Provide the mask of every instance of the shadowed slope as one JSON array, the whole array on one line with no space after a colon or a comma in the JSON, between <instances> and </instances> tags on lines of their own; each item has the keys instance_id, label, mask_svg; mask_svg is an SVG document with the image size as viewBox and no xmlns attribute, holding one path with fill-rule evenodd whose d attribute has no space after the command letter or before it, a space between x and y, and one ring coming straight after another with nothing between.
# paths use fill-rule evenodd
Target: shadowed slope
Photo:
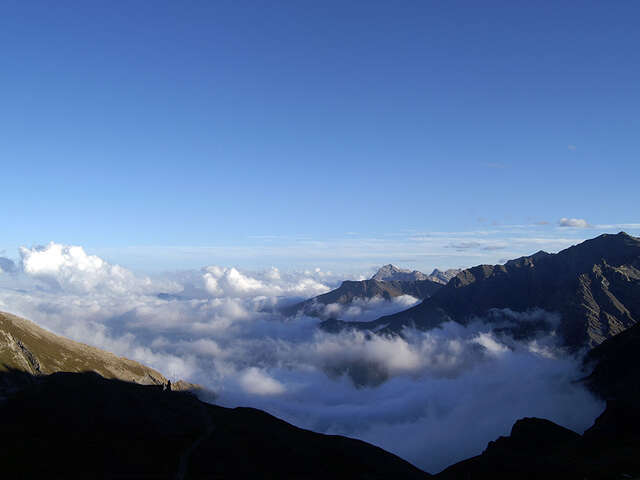
<instances>
[{"instance_id":1,"label":"shadowed slope","mask_svg":"<svg viewBox=\"0 0 640 480\"><path fill-rule=\"evenodd\" d=\"M406 326L415 326L422 329L429 329L451 320L465 324L477 317L484 317L493 309L509 309L516 312L524 312L539 309L559 313L561 317L560 332L569 347L594 346L635 324L640 318L640 240L622 232L616 235L603 235L554 254L543 252L509 261L503 265L481 265L462 271L445 286L420 304L400 313L383 317L373 322L361 323L352 327L372 329L383 328L390 332L398 332Z\"/></svg>"},{"instance_id":2,"label":"shadowed slope","mask_svg":"<svg viewBox=\"0 0 640 480\"><path fill-rule=\"evenodd\" d=\"M442 288L442 284L429 280L407 281L382 281L370 279L359 281L343 281L339 288L286 308L281 311L286 315L292 315L299 312L309 315L322 315L324 306L332 304L347 305L358 299L370 299L377 297L387 300L404 295L409 295L419 299L427 298Z\"/></svg>"},{"instance_id":3,"label":"shadowed slope","mask_svg":"<svg viewBox=\"0 0 640 480\"><path fill-rule=\"evenodd\" d=\"M640 325L636 325L596 347L586 356L585 363L594 369L585 380L586 385L596 394L607 400L607 408L596 420L593 426L580 436L546 420L538 419L526 419L516 422L509 437L502 437L490 443L482 454L451 466L435 476L444 479L471 478L476 479L508 479L517 478L540 479L619 479L640 477L640 383Z\"/></svg>"},{"instance_id":4,"label":"shadowed slope","mask_svg":"<svg viewBox=\"0 0 640 480\"><path fill-rule=\"evenodd\" d=\"M640 323L603 343L590 351L585 358L585 365L593 367L593 371L587 379L587 383L592 390L605 399L615 399L624 397L630 399L640 399Z\"/></svg>"},{"instance_id":5,"label":"shadowed slope","mask_svg":"<svg viewBox=\"0 0 640 480\"><path fill-rule=\"evenodd\" d=\"M417 479L429 476L396 456L361 441L338 436L327 436L297 428L260 411L246 408L229 409L203 403L190 393L165 391L161 387L141 385L103 378L96 374L57 373L52 375L36 377L0 402L0 462L3 474L10 478L300 478L316 479L345 477L368 479L400 478ZM0 372L0 378L15 375L25 376L23 372Z\"/></svg>"}]
</instances>

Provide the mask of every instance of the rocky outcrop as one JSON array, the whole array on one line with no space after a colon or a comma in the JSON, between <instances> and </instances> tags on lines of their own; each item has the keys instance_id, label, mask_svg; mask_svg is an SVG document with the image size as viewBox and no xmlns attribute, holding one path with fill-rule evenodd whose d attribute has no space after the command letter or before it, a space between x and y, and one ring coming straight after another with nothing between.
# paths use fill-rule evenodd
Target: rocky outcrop
<instances>
[{"instance_id":1,"label":"rocky outcrop","mask_svg":"<svg viewBox=\"0 0 640 480\"><path fill-rule=\"evenodd\" d=\"M391 264L388 264L381 267L371 279L374 280L388 282L412 282L428 280L445 285L450 280L458 274L461 270L457 269L449 269L445 271L434 269L431 274L428 275L416 270L403 269Z\"/></svg>"},{"instance_id":2,"label":"rocky outcrop","mask_svg":"<svg viewBox=\"0 0 640 480\"><path fill-rule=\"evenodd\" d=\"M8 370L20 371L33 375L43 375L58 372L94 372L106 378L111 378L143 384L156 385L166 385L168 381L162 374L137 362L110 353L54 334L25 319L6 313L0 313L0 372Z\"/></svg>"},{"instance_id":3,"label":"rocky outcrop","mask_svg":"<svg viewBox=\"0 0 640 480\"><path fill-rule=\"evenodd\" d=\"M371 280L386 282L395 281L405 281L413 282L423 280L427 280L428 276L425 274L416 270L403 269L391 264L388 264L381 267L371 278Z\"/></svg>"},{"instance_id":4,"label":"rocky outcrop","mask_svg":"<svg viewBox=\"0 0 640 480\"><path fill-rule=\"evenodd\" d=\"M427 276L427 279L445 285L453 278L463 270L460 269L448 269L445 271L441 271L438 269L434 269L431 274Z\"/></svg>"}]
</instances>

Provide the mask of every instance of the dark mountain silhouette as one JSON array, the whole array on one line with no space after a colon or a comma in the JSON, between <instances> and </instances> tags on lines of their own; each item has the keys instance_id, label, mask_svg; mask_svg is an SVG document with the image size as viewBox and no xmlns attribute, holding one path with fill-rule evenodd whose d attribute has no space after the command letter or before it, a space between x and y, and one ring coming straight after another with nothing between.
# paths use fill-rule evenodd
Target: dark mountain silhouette
<instances>
[{"instance_id":1,"label":"dark mountain silhouette","mask_svg":"<svg viewBox=\"0 0 640 480\"><path fill-rule=\"evenodd\" d=\"M407 325L429 330L450 319L465 325L475 318L487 316L499 309L509 309L514 312L526 312L539 309L560 314L561 322L558 330L569 347L594 346L634 325L640 318L640 240L622 232L616 235L605 234L554 254L543 252L509 261L503 265L481 265L462 271L445 286L416 306L402 312L373 321L340 325L354 328L379 329L388 332L398 332Z\"/></svg>"},{"instance_id":2,"label":"dark mountain silhouette","mask_svg":"<svg viewBox=\"0 0 640 480\"><path fill-rule=\"evenodd\" d=\"M160 386L149 386L103 378L95 373L57 373L42 377L6 368L0 375L0 385L22 385L11 392L0 389L0 462L3 478L75 478L79 479L146 478L168 479L173 478L209 479L220 478L299 478L310 479L343 478L382 479L394 478L421 479L429 476L396 456L364 442L344 437L323 435L300 429L263 412L248 408L229 409L201 402L191 393L165 390Z\"/></svg>"},{"instance_id":3,"label":"dark mountain silhouette","mask_svg":"<svg viewBox=\"0 0 640 480\"><path fill-rule=\"evenodd\" d=\"M544 419L530 418L521 419L514 424L510 436L502 437L490 443L482 454L455 464L436 475L436 479L511 479L515 478L534 479L568 479L583 480L636 478L640 473L640 459L637 454L640 450L639 419L638 410L621 409L616 407L608 407L591 428L585 432L582 436Z\"/></svg>"},{"instance_id":4,"label":"dark mountain silhouette","mask_svg":"<svg viewBox=\"0 0 640 480\"><path fill-rule=\"evenodd\" d=\"M482 454L449 467L434 477L440 479L472 478L477 479L507 479L516 478L539 479L619 479L640 477L640 352L640 325L635 325L591 350L585 358L585 367L593 370L583 381L596 394L607 401L606 409L582 436L543 419L524 419L516 422L509 437L502 437L490 443Z\"/></svg>"},{"instance_id":5,"label":"dark mountain silhouette","mask_svg":"<svg viewBox=\"0 0 640 480\"><path fill-rule=\"evenodd\" d=\"M586 356L584 361L586 369L593 369L587 380L589 387L604 399L615 399L626 398L630 400L636 399L640 401L640 324L632 327L616 336L609 339L590 351Z\"/></svg>"}]
</instances>

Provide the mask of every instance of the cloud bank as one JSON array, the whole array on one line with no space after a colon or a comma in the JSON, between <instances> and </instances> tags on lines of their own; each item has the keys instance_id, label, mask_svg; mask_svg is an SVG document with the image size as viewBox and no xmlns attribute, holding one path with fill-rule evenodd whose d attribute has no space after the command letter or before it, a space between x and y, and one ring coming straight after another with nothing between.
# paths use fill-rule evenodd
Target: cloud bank
<instances>
[{"instance_id":1,"label":"cloud bank","mask_svg":"<svg viewBox=\"0 0 640 480\"><path fill-rule=\"evenodd\" d=\"M387 300L380 296L375 296L371 298L354 298L352 302L348 304L331 303L326 305L318 302L313 303L307 307L307 312L322 319L338 319L346 321L358 322L362 322L374 320L381 316L393 314L409 308L420 302L420 300L410 295L401 295Z\"/></svg>"},{"instance_id":2,"label":"cloud bank","mask_svg":"<svg viewBox=\"0 0 640 480\"><path fill-rule=\"evenodd\" d=\"M318 329L319 319L305 316L286 317L279 313L281 305L322 293L337 285L339 279L317 269L290 274L273 268L258 272L247 272L232 267L210 266L197 270L150 277L136 275L124 267L113 265L79 247L51 243L45 247L21 248L19 265L0 264L0 309L24 316L57 333L133 358L158 369L173 379L182 378L206 386L205 396L225 406L251 406L263 409L301 427L364 439L399 455L432 473L458 460L480 453L489 441L508 433L515 420L524 416L542 416L580 432L589 426L604 406L573 381L580 376L578 360L566 354L558 345L553 330L558 316L541 311L522 314L500 310L465 327L451 322L427 333L407 329L401 337L359 332L328 333ZM414 304L416 299L401 297L390 303L380 299L355 301L351 306L340 306L331 314L346 320L370 319ZM523 321L544 324L536 336L520 342L510 337L502 326Z\"/></svg>"},{"instance_id":3,"label":"cloud bank","mask_svg":"<svg viewBox=\"0 0 640 480\"><path fill-rule=\"evenodd\" d=\"M117 265L112 265L97 256L87 254L81 246L66 246L51 242L49 245L30 248L21 247L20 251L22 271L31 278L47 283L51 286L67 292L86 293L98 291L105 293L124 295L135 293L153 292L159 288L170 291L178 291L179 285L167 283L161 286L152 283L148 277L136 277L128 270Z\"/></svg>"}]
</instances>

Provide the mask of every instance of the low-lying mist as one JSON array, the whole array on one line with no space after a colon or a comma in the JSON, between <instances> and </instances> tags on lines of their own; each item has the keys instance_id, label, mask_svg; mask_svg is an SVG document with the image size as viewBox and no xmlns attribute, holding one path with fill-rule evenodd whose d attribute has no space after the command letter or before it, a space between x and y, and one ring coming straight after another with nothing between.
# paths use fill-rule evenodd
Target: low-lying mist
<instances>
[{"instance_id":1,"label":"low-lying mist","mask_svg":"<svg viewBox=\"0 0 640 480\"><path fill-rule=\"evenodd\" d=\"M575 381L582 376L579 360L563 351L552 327L559 321L555 314L539 311L522 314L502 310L465 327L452 322L428 332L405 330L402 336L385 336L360 332L327 333L318 329L319 319L306 316L286 317L279 313L280 306L323 293L339 284L340 277L317 270L287 274L274 269L254 274L217 266L154 277L143 277L84 252L82 248L53 244L20 251L20 262L0 261L0 309L26 317L57 333L126 356L156 368L173 380L181 378L205 386L202 397L225 406L249 406L261 408L293 424L325 433L342 434L366 440L403 457L427 471L436 472L454 462L480 453L489 441L508 433L515 420L525 416L544 417L579 432L590 426L604 406ZM333 315L346 320L368 320L407 308L418 301L404 296L389 302L378 299L358 301L349 306L330 306ZM532 322L549 326L524 342L492 329L510 322Z\"/></svg>"}]
</instances>

